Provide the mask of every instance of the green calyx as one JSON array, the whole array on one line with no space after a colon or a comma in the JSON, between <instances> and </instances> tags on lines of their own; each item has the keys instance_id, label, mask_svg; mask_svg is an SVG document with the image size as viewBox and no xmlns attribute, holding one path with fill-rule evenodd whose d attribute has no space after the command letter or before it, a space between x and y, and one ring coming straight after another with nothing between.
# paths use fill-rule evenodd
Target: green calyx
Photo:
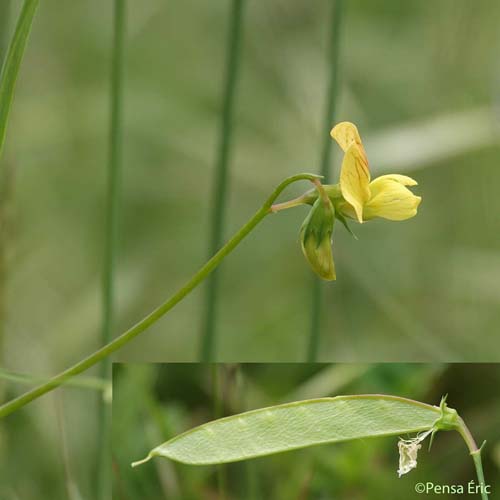
<instances>
[{"instance_id":1,"label":"green calyx","mask_svg":"<svg viewBox=\"0 0 500 500\"><path fill-rule=\"evenodd\" d=\"M450 431L455 430L460 432L462 423L461 419L458 414L456 410L447 406L446 402L447 396L443 396L441 400L439 408L440 408L441 414L439 418L435 421L431 430L431 436L429 444L429 450L431 449L436 432L440 431Z\"/></svg>"},{"instance_id":2,"label":"green calyx","mask_svg":"<svg viewBox=\"0 0 500 500\"><path fill-rule=\"evenodd\" d=\"M328 196L335 208L341 202L345 201L341 193L340 184L336 184L322 185L321 187L323 192ZM317 199L321 196L319 192L317 187L308 190L301 198L303 204L314 205Z\"/></svg>"},{"instance_id":3,"label":"green calyx","mask_svg":"<svg viewBox=\"0 0 500 500\"><path fill-rule=\"evenodd\" d=\"M356 219L352 206L346 201L342 195L340 184L321 185L321 189L330 200L333 206L335 214L335 218L339 220L351 235L355 238L356 237L348 225L347 219ZM312 206L322 196L316 187L303 194L300 198L302 204L308 204Z\"/></svg>"},{"instance_id":4,"label":"green calyx","mask_svg":"<svg viewBox=\"0 0 500 500\"><path fill-rule=\"evenodd\" d=\"M460 426L460 418L456 410L447 406L446 401L446 396L442 398L440 405L441 415L434 424L434 431L443 430L448 431L453 430L457 430Z\"/></svg>"}]
</instances>

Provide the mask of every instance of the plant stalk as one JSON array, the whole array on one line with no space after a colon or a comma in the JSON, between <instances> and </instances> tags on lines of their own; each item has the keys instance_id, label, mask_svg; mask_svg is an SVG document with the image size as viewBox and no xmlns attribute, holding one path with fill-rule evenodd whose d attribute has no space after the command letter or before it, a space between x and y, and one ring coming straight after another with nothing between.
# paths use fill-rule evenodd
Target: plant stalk
<instances>
[{"instance_id":1,"label":"plant stalk","mask_svg":"<svg viewBox=\"0 0 500 500\"><path fill-rule=\"evenodd\" d=\"M188 282L167 300L136 324L110 342L93 353L39 386L12 400L0 406L0 418L7 416L43 395L55 389L72 377L87 370L125 345L156 322L196 288L237 246L268 214L272 213L271 208L274 202L284 189L292 183L302 180L313 181L319 177L314 174L303 173L289 177L280 183L257 212L233 236L213 257L208 260Z\"/></svg>"},{"instance_id":2,"label":"plant stalk","mask_svg":"<svg viewBox=\"0 0 500 500\"><path fill-rule=\"evenodd\" d=\"M115 284L116 260L119 246L118 242L119 236L120 208L122 185L121 181L122 173L123 115L124 48L126 13L126 0L114 0L113 13L114 20L111 65L109 149L105 247L102 289L102 309L103 313L101 337L101 344L106 344L111 341L115 322ZM111 408L101 397L98 402L98 445L96 493L99 500L106 500L111 497L111 435L110 431L111 423ZM106 358L101 367L101 378L111 381L111 360Z\"/></svg>"},{"instance_id":3,"label":"plant stalk","mask_svg":"<svg viewBox=\"0 0 500 500\"><path fill-rule=\"evenodd\" d=\"M30 33L33 20L38 6L39 0L25 0L15 29L13 37L9 45L0 76L0 158L1 158L5 141L7 126L17 78L28 38Z\"/></svg>"},{"instance_id":4,"label":"plant stalk","mask_svg":"<svg viewBox=\"0 0 500 500\"><path fill-rule=\"evenodd\" d=\"M226 64L226 72L222 114L220 125L220 133L215 175L215 183L213 195L213 205L211 213L211 221L209 255L213 254L222 244L227 200L227 189L229 173L229 161L232 136L232 124L236 85L239 67L239 57L242 35L243 5L245 0L231 0L231 17L228 36L228 48ZM200 359L205 362L212 361L215 355L216 347L215 331L216 327L216 312L218 293L218 282L219 274L216 270L212 275L207 284L200 351Z\"/></svg>"},{"instance_id":5,"label":"plant stalk","mask_svg":"<svg viewBox=\"0 0 500 500\"><path fill-rule=\"evenodd\" d=\"M106 393L111 391L111 382L107 380L95 377L77 377L66 382L67 385L77 388L81 388L94 390ZM39 376L16 372L0 368L0 379L24 385L33 385L42 383L48 381L50 378Z\"/></svg>"},{"instance_id":6,"label":"plant stalk","mask_svg":"<svg viewBox=\"0 0 500 500\"><path fill-rule=\"evenodd\" d=\"M272 207L272 213L276 213L280 211L285 210L296 207L301 205L308 204L309 198L310 197L306 194L300 196L296 198L282 203L274 204Z\"/></svg>"},{"instance_id":7,"label":"plant stalk","mask_svg":"<svg viewBox=\"0 0 500 500\"><path fill-rule=\"evenodd\" d=\"M213 411L214 419L218 419L223 417L224 409L224 403L223 378L225 374L222 372L223 365L213 364L208 365L211 367L212 388L213 406ZM218 491L218 498L221 500L227 500L227 477L225 464L220 464L216 466L217 487Z\"/></svg>"},{"instance_id":8,"label":"plant stalk","mask_svg":"<svg viewBox=\"0 0 500 500\"><path fill-rule=\"evenodd\" d=\"M6 261L8 233L7 220L9 184L9 172L6 168L5 171L0 170L0 364L2 364L4 356L4 340L6 320L6 293L7 271ZM10 14L10 0L4 0L0 5L0 67L4 62L4 58L6 54L7 38ZM4 393L4 384L0 382L0 398L2 398Z\"/></svg>"},{"instance_id":9,"label":"plant stalk","mask_svg":"<svg viewBox=\"0 0 500 500\"><path fill-rule=\"evenodd\" d=\"M332 11L329 51L329 59L330 71L326 102L325 123L321 130L329 131L335 119L337 99L339 93L338 89L339 63L339 43L340 37L343 0L333 0ZM315 362L318 356L320 341L320 335L322 323L322 315L325 285L314 275L312 285L313 291L312 295L311 314L310 335L305 359L309 362ZM325 133L322 148L320 172L327 184L329 182L330 174L331 140L329 133Z\"/></svg>"},{"instance_id":10,"label":"plant stalk","mask_svg":"<svg viewBox=\"0 0 500 500\"><path fill-rule=\"evenodd\" d=\"M483 470L481 454L482 448L478 448L478 447L473 437L465 423L463 419L459 418L459 424L457 429L460 434L464 440L466 444L473 459L480 488L480 491L482 500L488 500L488 487L486 484Z\"/></svg>"},{"instance_id":11,"label":"plant stalk","mask_svg":"<svg viewBox=\"0 0 500 500\"><path fill-rule=\"evenodd\" d=\"M17 21L15 29L6 51L4 51L7 34L7 25L9 20L10 0L3 1L0 10L0 59L2 63L0 74L0 161L2 157L10 111L13 99L18 75L28 38L31 31L32 24L38 5L38 0L25 0ZM8 212L11 190L12 168L0 168L0 362L2 361L6 310L5 302L6 298L7 266L6 258L8 239ZM3 388L0 386L0 398L3 398Z\"/></svg>"},{"instance_id":12,"label":"plant stalk","mask_svg":"<svg viewBox=\"0 0 500 500\"><path fill-rule=\"evenodd\" d=\"M2 65L4 61L4 56L6 52L7 40L7 35L8 31L10 14L11 6L11 0L3 0L0 4L0 65Z\"/></svg>"}]
</instances>

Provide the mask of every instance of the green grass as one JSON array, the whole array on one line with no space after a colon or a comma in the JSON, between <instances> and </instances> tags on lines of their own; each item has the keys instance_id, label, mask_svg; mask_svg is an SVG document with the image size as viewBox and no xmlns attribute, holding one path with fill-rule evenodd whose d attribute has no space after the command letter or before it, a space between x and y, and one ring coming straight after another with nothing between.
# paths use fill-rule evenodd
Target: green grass
<instances>
[{"instance_id":1,"label":"green grass","mask_svg":"<svg viewBox=\"0 0 500 500\"><path fill-rule=\"evenodd\" d=\"M17 78L32 25L33 20L38 6L38 0L26 0L20 13L13 37L8 48L0 76L0 158L1 160L6 135L9 116L14 94Z\"/></svg>"},{"instance_id":2,"label":"green grass","mask_svg":"<svg viewBox=\"0 0 500 500\"><path fill-rule=\"evenodd\" d=\"M117 260L119 249L119 232L121 220L122 180L123 156L123 99L126 13L126 0L114 0L113 6L113 43L111 59L110 116L109 148L106 211L105 257L104 261L102 298L103 302L103 317L101 337L101 344L105 345L111 341L115 325L116 307L116 276ZM110 428L111 422L110 405L100 397L99 404L98 435L98 457L96 469L97 475L97 499L106 500L111 497L111 432ZM111 380L111 360L108 356L101 364L101 377Z\"/></svg>"},{"instance_id":3,"label":"green grass","mask_svg":"<svg viewBox=\"0 0 500 500\"><path fill-rule=\"evenodd\" d=\"M244 6L245 0L231 0L230 5L231 14L229 22L228 37L226 46L227 54L225 72L225 78L216 163L212 200L208 258L216 253L223 243L226 214L230 168L230 157L233 139L235 98L241 55L241 48L244 18ZM220 271L216 270L208 280L206 287L205 312L202 318L202 335L200 357L202 361L213 361L216 357L216 336L219 277Z\"/></svg>"},{"instance_id":4,"label":"green grass","mask_svg":"<svg viewBox=\"0 0 500 500\"><path fill-rule=\"evenodd\" d=\"M6 320L6 307L5 303L7 274L6 261L7 219L6 211L8 210L7 203L8 198L6 185L9 176L5 174L5 168L0 171L0 364L3 360L4 333ZM10 13L10 0L6 0L0 4L0 66L3 66L6 52ZM3 385L0 381L0 398L3 397Z\"/></svg>"},{"instance_id":5,"label":"green grass","mask_svg":"<svg viewBox=\"0 0 500 500\"><path fill-rule=\"evenodd\" d=\"M341 27L343 4L343 0L334 0L331 9L330 31L329 35L328 56L329 77L326 91L324 123L321 129L321 149L320 174L325 177L323 183L328 184L333 177L331 173L331 160L332 140L329 133L336 121L340 81L340 67L339 62L341 38ZM325 290L326 286L335 286L335 283L326 284L314 276L312 286L311 319L309 341L306 356L308 362L317 361L320 348L321 332L325 329L322 319L324 312Z\"/></svg>"}]
</instances>

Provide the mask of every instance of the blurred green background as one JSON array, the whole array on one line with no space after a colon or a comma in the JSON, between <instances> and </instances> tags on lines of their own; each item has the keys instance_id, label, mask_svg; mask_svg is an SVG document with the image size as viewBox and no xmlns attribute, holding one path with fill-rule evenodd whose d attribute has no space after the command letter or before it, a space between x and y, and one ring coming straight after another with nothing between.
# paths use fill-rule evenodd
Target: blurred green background
<instances>
[{"instance_id":1,"label":"blurred green background","mask_svg":"<svg viewBox=\"0 0 500 500\"><path fill-rule=\"evenodd\" d=\"M181 432L213 419L216 406L221 407L220 416L296 400L346 394L381 393L398 395L437 405L442 395L448 394L448 404L459 412L478 442L488 440L483 454L486 482L492 486L492 499L497 498L500 490L500 397L481 381L488 379L495 387L500 383L500 367L496 365L461 364L457 365L431 364L245 364L241 365L173 364L115 364L113 372L113 428L114 500L143 499L221 499L217 474L226 476L228 500L264 499L289 500L322 499L375 500L420 498L414 489L418 482L465 485L475 478L474 466L462 438L455 432L437 433L430 453L425 440L419 453L417 469L398 479L396 472L398 465L397 437L358 440L339 444L319 446L223 466L189 466L158 458L135 469L130 468L130 463L145 456L149 450Z\"/></svg>"},{"instance_id":2,"label":"blurred green background","mask_svg":"<svg viewBox=\"0 0 500 500\"><path fill-rule=\"evenodd\" d=\"M360 240L355 242L340 225L335 229L334 248L338 280L326 286L321 353L322 360L362 361L499 360L500 232L500 153L496 103L499 78L497 21L500 5L495 0L418 2L348 0L345 4L341 36L338 119L356 122L363 137L374 175L399 171L417 178L423 201L418 217L403 223L380 221L353 227ZM112 2L42 1L21 71L3 163L12 170L8 256L6 356L10 368L50 373L97 346L100 317L100 276L103 256L105 176L107 153ZM213 171L221 106L229 1L128 1L125 98L124 191L118 271L118 333L146 314L185 282L205 260L207 254ZM330 2L275 0L266 2L248 1L245 7L241 70L236 98L226 235L230 235L253 214L277 183L290 174L319 169L325 99ZM225 361L304 360L310 322L312 274L301 253L297 234L308 209L301 207L266 219L221 267L217 360ZM154 327L115 356L122 361L191 361L198 355L204 293L199 289ZM334 144L332 169L338 171L341 151ZM310 187L304 183L289 192L290 197Z\"/></svg>"},{"instance_id":3,"label":"blurred green background","mask_svg":"<svg viewBox=\"0 0 500 500\"><path fill-rule=\"evenodd\" d=\"M345 0L340 52L338 120L351 120L360 127L374 176L394 171L416 177L423 200L418 217L404 223L375 222L354 228L360 241L353 240L339 225L333 243L339 281L326 285L320 359L342 361L499 361L500 355L498 336L500 289L499 105L498 20L500 4L494 0L440 0L429 2ZM54 374L99 346L105 195L108 143L112 2L42 0L20 73L1 169L1 214L0 252L6 255L6 274L0 281L0 298L5 297L1 367L35 375ZM229 1L149 0L128 3L126 57L124 166L116 333L123 331L181 286L203 263L207 255L212 184L222 98ZM281 179L297 172L319 170L323 129L331 3L327 0L248 0L245 7L241 70L237 86L226 237L242 225ZM296 361L304 359L310 323L312 276L298 245L298 231L307 209L299 208L266 219L221 267L217 360L226 361ZM45 397L6 420L0 438L0 482L8 499L66 498L65 471L70 462L79 493L91 496L96 452L96 395L88 390L68 389ZM118 361L193 361L198 354L204 296L200 288L156 325L116 355ZM1 39L9 38L22 1L12 0L9 18L2 13ZM27 385L7 383L6 398L19 394ZM334 145L331 171L339 172L340 153ZM299 185L289 192L290 197L301 192Z\"/></svg>"}]
</instances>

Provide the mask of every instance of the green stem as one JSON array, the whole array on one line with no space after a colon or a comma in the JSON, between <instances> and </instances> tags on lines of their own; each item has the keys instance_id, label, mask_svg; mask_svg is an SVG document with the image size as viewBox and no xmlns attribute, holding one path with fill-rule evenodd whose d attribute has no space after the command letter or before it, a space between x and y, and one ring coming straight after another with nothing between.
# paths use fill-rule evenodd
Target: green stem
<instances>
[{"instance_id":1,"label":"green stem","mask_svg":"<svg viewBox=\"0 0 500 500\"><path fill-rule=\"evenodd\" d=\"M223 240L224 224L227 196L228 173L230 149L232 134L232 123L235 91L239 65L239 57L242 34L242 24L244 0L232 0L230 25L228 37L228 48L226 66L226 79L225 83L223 107L220 126L220 135L215 175L215 186L213 194L213 207L211 213L211 231L209 252L210 256L219 248ZM207 284L205 310L202 328L202 337L200 355L201 360L207 362L213 360L215 353L215 340L216 308L218 292L218 272L214 272Z\"/></svg>"},{"instance_id":2,"label":"green stem","mask_svg":"<svg viewBox=\"0 0 500 500\"><path fill-rule=\"evenodd\" d=\"M66 382L67 385L77 388L83 388L96 390L104 392L110 392L111 388L111 384L110 381L95 377L77 377ZM33 385L43 383L49 380L49 377L35 376L34 375L16 372L0 368L0 379L6 380L8 381L25 385Z\"/></svg>"},{"instance_id":3,"label":"green stem","mask_svg":"<svg viewBox=\"0 0 500 500\"><path fill-rule=\"evenodd\" d=\"M212 364L208 365L211 367L212 388L213 404L213 413L214 419L218 419L222 417L224 412L223 389L223 374L222 370L224 365ZM218 498L221 500L226 500L227 496L227 480L225 464L220 464L216 466L216 471L218 494Z\"/></svg>"},{"instance_id":4,"label":"green stem","mask_svg":"<svg viewBox=\"0 0 500 500\"><path fill-rule=\"evenodd\" d=\"M271 208L272 212L275 213L302 205L309 204L310 197L307 193L296 198L282 203L274 204Z\"/></svg>"},{"instance_id":5,"label":"green stem","mask_svg":"<svg viewBox=\"0 0 500 500\"><path fill-rule=\"evenodd\" d=\"M18 20L13 37L10 43L2 69L0 77L0 159L2 155L5 139L8 121L16 83L19 70L34 17L36 11L38 6L38 0L25 0L20 14Z\"/></svg>"},{"instance_id":6,"label":"green stem","mask_svg":"<svg viewBox=\"0 0 500 500\"><path fill-rule=\"evenodd\" d=\"M464 421L460 417L459 424L457 429L460 434L466 443L474 462L475 467L479 485L481 489L480 490L482 500L488 500L489 487L487 486L485 481L482 463L481 452L481 448L478 448L476 443L472 435L469 430Z\"/></svg>"},{"instance_id":7,"label":"green stem","mask_svg":"<svg viewBox=\"0 0 500 500\"><path fill-rule=\"evenodd\" d=\"M343 0L333 0L330 39L329 54L330 72L326 103L325 120L325 124L322 130L329 131L331 128L335 119L338 92L339 56L339 47L342 7ZM314 277L311 310L311 319L310 334L306 357L307 362L316 362L319 350L324 289L324 284L316 277ZM322 148L320 171L325 180L325 184L329 182L331 147L331 139L328 133L325 132Z\"/></svg>"},{"instance_id":8,"label":"green stem","mask_svg":"<svg viewBox=\"0 0 500 500\"><path fill-rule=\"evenodd\" d=\"M7 272L6 260L7 250L7 234L8 230L7 225L8 197L9 191L8 187L9 181L9 173L7 169L4 171L0 170L0 365L4 357L4 341L6 318L6 294ZM4 0L0 5L0 65L3 65L6 53L7 37L10 14L10 0ZM0 397L2 399L4 386L0 383Z\"/></svg>"},{"instance_id":9,"label":"green stem","mask_svg":"<svg viewBox=\"0 0 500 500\"><path fill-rule=\"evenodd\" d=\"M156 322L191 292L219 265L224 258L232 252L235 248L271 211L272 204L285 188L291 184L300 180L308 180L312 182L319 177L314 174L305 174L291 176L280 183L258 211L251 218L212 258L208 260L196 274L181 288L165 302L155 309L143 319L109 343L82 360L55 376L51 379L30 391L0 406L0 418L9 415L32 401L56 388L72 377L87 370L119 349Z\"/></svg>"},{"instance_id":10,"label":"green stem","mask_svg":"<svg viewBox=\"0 0 500 500\"><path fill-rule=\"evenodd\" d=\"M78 488L75 482L71 464L70 461L70 457L68 445L67 432L62 400L59 396L55 400L57 424L59 430L60 440L61 455L64 471L67 500L77 500L81 498Z\"/></svg>"},{"instance_id":11,"label":"green stem","mask_svg":"<svg viewBox=\"0 0 500 500\"><path fill-rule=\"evenodd\" d=\"M126 0L114 0L114 22L112 56L111 60L110 115L107 201L106 214L106 232L104 265L102 289L103 312L101 338L101 344L106 344L110 342L114 327L115 305L115 277L119 230L122 168L123 108L124 41L125 35ZM98 410L98 458L96 466L97 476L96 486L98 499L105 500L111 497L111 462L110 445L111 408L100 398ZM101 378L111 380L111 361L107 357L101 367Z\"/></svg>"},{"instance_id":12,"label":"green stem","mask_svg":"<svg viewBox=\"0 0 500 500\"><path fill-rule=\"evenodd\" d=\"M485 482L482 464L481 453L480 449L474 452L470 452L472 457L475 465L478 481L481 487L481 496L483 500L488 500L488 490Z\"/></svg>"},{"instance_id":13,"label":"green stem","mask_svg":"<svg viewBox=\"0 0 500 500\"><path fill-rule=\"evenodd\" d=\"M262 497L259 495L258 476L255 462L251 460L244 462L244 478L241 483L241 491L239 497L248 500L257 500ZM235 381L235 391L238 396L237 405L238 412L240 413L248 411L247 399L248 393L248 385L246 376L242 369L242 365L238 363Z\"/></svg>"},{"instance_id":14,"label":"green stem","mask_svg":"<svg viewBox=\"0 0 500 500\"><path fill-rule=\"evenodd\" d=\"M1 27L0 28L2 65L0 75L0 161L2 157L10 111L13 99L18 75L28 38L31 31L32 24L38 5L38 0L25 0L17 21L15 29L7 50L4 55L4 44L6 37L10 2L2 0L2 6L0 10ZM11 169L5 168L0 168L0 352L0 362L3 355L3 342L5 322L5 289L7 280L6 247L8 242L7 233L7 212L11 189ZM3 397L2 390L0 386L0 397Z\"/></svg>"},{"instance_id":15,"label":"green stem","mask_svg":"<svg viewBox=\"0 0 500 500\"><path fill-rule=\"evenodd\" d=\"M8 0L3 0L0 3L0 59L2 65L3 63L7 42L7 36L9 23L11 2Z\"/></svg>"}]
</instances>

